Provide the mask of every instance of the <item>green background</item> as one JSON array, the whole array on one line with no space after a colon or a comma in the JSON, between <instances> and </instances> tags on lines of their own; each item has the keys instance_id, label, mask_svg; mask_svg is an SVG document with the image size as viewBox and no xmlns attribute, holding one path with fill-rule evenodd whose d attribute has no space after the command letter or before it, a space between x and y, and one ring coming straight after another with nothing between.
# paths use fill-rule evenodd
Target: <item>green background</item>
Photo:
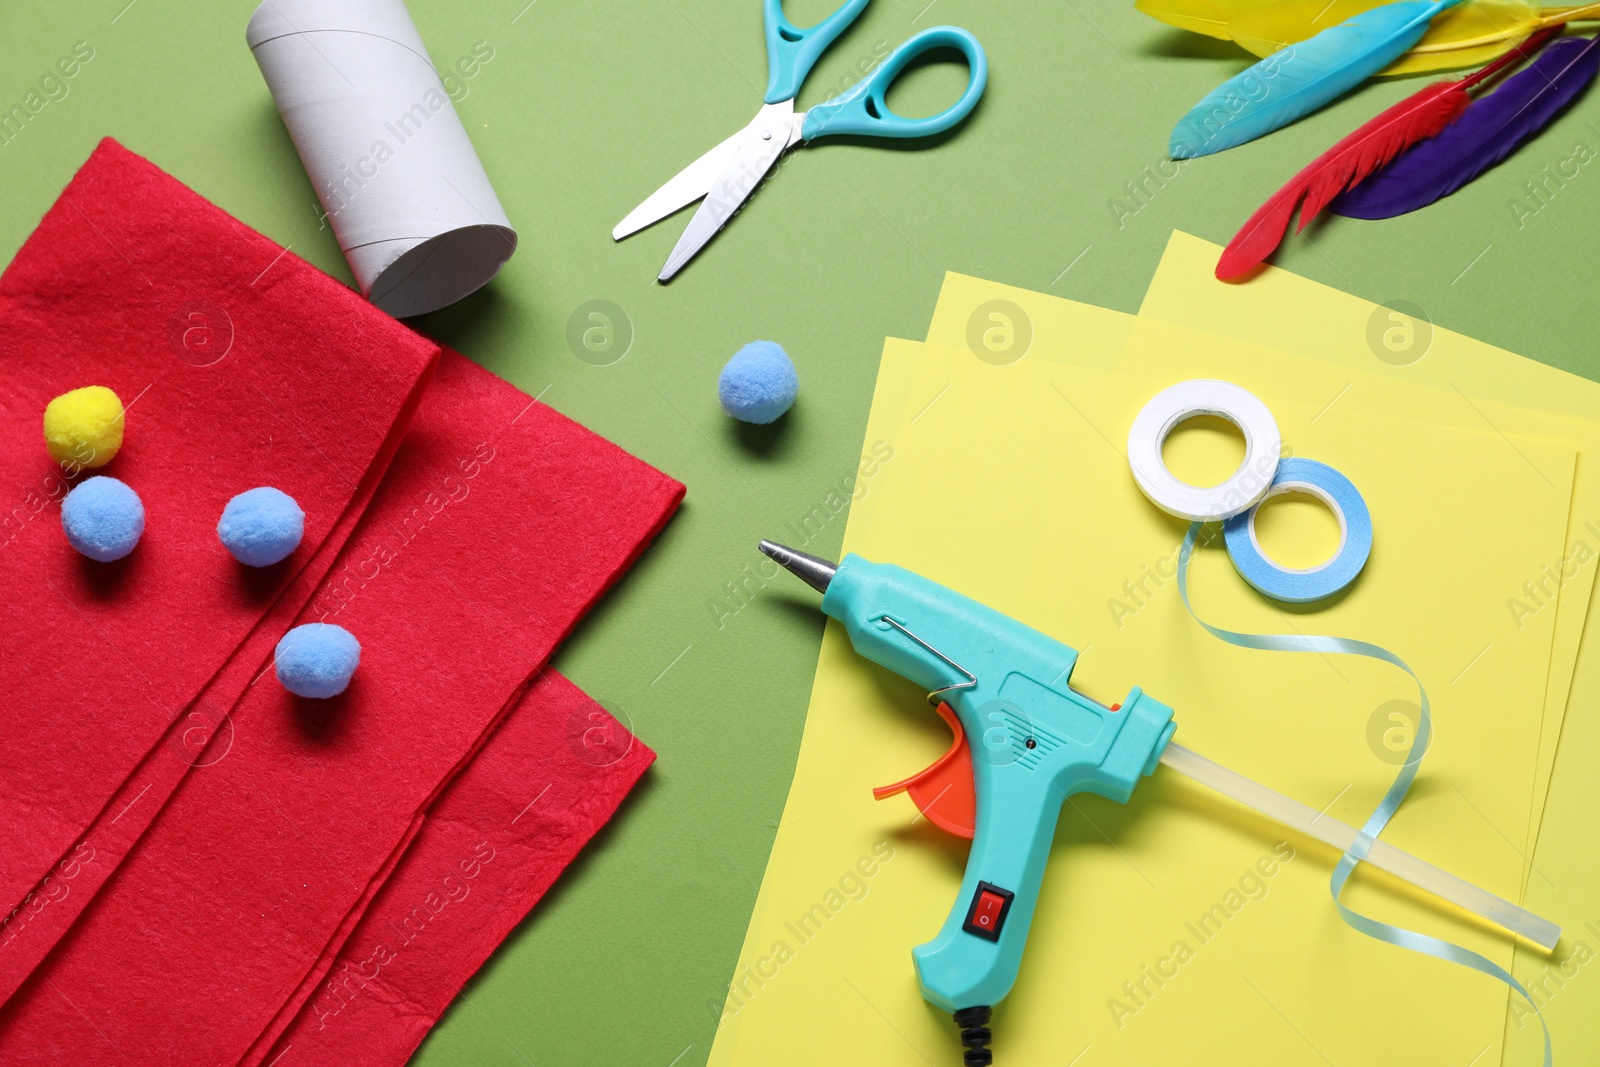
<instances>
[{"instance_id":1,"label":"green background","mask_svg":"<svg viewBox=\"0 0 1600 1067\"><path fill-rule=\"evenodd\" d=\"M944 270L956 270L1133 312L1173 227L1223 242L1263 198L1307 160L1423 80L1381 83L1267 140L1179 167L1164 162L1167 131L1193 102L1247 62L1231 44L1184 34L1147 19L1122 0L878 0L821 61L797 103L804 108L837 91L915 30L946 22L973 30L991 59L990 90L966 126L923 151L828 143L793 153L741 216L669 287L653 281L688 215L613 245L610 226L679 167L745 122L759 105L766 77L759 2L743 0L410 0L415 21L440 68L487 44L494 56L457 90L457 108L523 243L489 288L418 326L688 484L687 503L657 544L557 655L557 666L622 717L661 757L637 795L467 989L418 1054L418 1064L697 1064L704 1061L792 775L822 623L794 586L748 581L743 599L730 599L762 535L800 542L789 526L820 506L828 517L804 547L829 556L841 542L845 519L828 498L855 469L883 337L923 335ZM95 56L0 154L0 250L7 262L102 135L117 137L241 219L346 282L350 275L243 39L252 1L177 4L169 0L75 0L8 7L0 17L0 106L16 104L80 40ZM1278 263L1368 299L1415 303L1436 323L1594 377L1595 225L1600 219L1600 161L1557 184L1546 177L1580 145L1600 148L1600 106L1589 100L1487 177L1431 209L1384 224L1336 220L1289 244ZM744 430L718 412L714 378L729 354L756 337L782 341L800 369L801 401L776 430ZM611 349L604 366L578 358L568 339L569 318L596 299L622 309ZM890 101L905 113L931 113L959 91L961 68L938 64L915 69ZM829 0L790 3L792 21L808 25L835 5ZM1523 184L1545 182L1541 202Z\"/></svg>"}]
</instances>

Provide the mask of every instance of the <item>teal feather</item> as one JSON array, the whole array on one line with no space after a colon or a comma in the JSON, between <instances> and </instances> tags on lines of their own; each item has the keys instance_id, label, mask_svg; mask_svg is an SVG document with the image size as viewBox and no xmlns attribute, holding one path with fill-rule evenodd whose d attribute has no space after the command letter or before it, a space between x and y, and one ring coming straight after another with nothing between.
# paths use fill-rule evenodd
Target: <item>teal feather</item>
<instances>
[{"instance_id":1,"label":"teal feather","mask_svg":"<svg viewBox=\"0 0 1600 1067\"><path fill-rule=\"evenodd\" d=\"M1463 0L1402 0L1365 11L1304 41L1289 46L1265 58L1212 91L1174 126L1168 152L1172 159L1188 159L1241 145L1289 124L1335 100L1396 60L1422 37L1433 17Z\"/></svg>"}]
</instances>

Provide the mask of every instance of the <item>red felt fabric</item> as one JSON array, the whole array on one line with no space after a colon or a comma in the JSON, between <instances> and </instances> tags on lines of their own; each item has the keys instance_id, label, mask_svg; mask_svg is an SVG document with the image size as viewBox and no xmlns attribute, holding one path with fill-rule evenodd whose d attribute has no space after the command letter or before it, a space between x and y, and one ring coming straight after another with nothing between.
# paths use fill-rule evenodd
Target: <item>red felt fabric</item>
<instances>
[{"instance_id":1,"label":"red felt fabric","mask_svg":"<svg viewBox=\"0 0 1600 1067\"><path fill-rule=\"evenodd\" d=\"M0 933L0 990L13 986L38 950L8 952L18 937L37 947L94 862L82 835L169 729L376 480L401 433L408 401L418 396L438 349L268 239L248 229L149 163L108 140L99 145L0 278L0 584L0 675L6 744L0 746L0 900L9 910ZM128 482L144 499L145 537L132 555L114 564L94 564L68 547L59 525L59 502L71 483L44 450L40 418L49 399L88 383L112 387L129 408L123 449L101 472ZM219 544L214 524L231 495L266 483L295 496L306 513L305 541L287 561L248 573Z\"/></svg>"},{"instance_id":2,"label":"red felt fabric","mask_svg":"<svg viewBox=\"0 0 1600 1067\"><path fill-rule=\"evenodd\" d=\"M368 883L352 907L346 912L311 966L238 1062L238 1067L258 1067L274 1044L293 1022L335 965L348 940L422 828L426 813L418 811L405 836L385 860L382 868ZM453 775L440 783L440 791L448 789L457 776L472 765L483 746L499 727L495 726L482 736L472 754L462 759ZM526 687L514 695L494 718L498 724L523 698ZM537 674L527 681L530 686Z\"/></svg>"},{"instance_id":3,"label":"red felt fabric","mask_svg":"<svg viewBox=\"0 0 1600 1067\"><path fill-rule=\"evenodd\" d=\"M320 547L193 703L171 724L159 743L147 754L73 846L29 894L0 932L0 1004L6 1002L65 932L143 834L189 769L224 758L233 743L230 710L251 683L259 678L279 636L286 631L320 585L376 490L376 476L386 469L400 436L396 434ZM417 391L397 425L408 424L422 390Z\"/></svg>"},{"instance_id":4,"label":"red felt fabric","mask_svg":"<svg viewBox=\"0 0 1600 1067\"><path fill-rule=\"evenodd\" d=\"M362 664L349 690L332 701L299 701L269 677L251 687L231 715L232 743L225 757L191 771L121 868L0 1015L0 1063L234 1063L245 1056L352 918L402 849L415 818L463 766L537 665L666 520L682 497L682 486L447 350L380 491L301 621L337 621L363 640Z\"/></svg>"},{"instance_id":5,"label":"red felt fabric","mask_svg":"<svg viewBox=\"0 0 1600 1067\"><path fill-rule=\"evenodd\" d=\"M427 820L348 941L328 976L263 1062L303 1065L402 1067L463 986L609 818L655 757L585 693L554 671L545 670L472 762L427 811Z\"/></svg>"}]
</instances>

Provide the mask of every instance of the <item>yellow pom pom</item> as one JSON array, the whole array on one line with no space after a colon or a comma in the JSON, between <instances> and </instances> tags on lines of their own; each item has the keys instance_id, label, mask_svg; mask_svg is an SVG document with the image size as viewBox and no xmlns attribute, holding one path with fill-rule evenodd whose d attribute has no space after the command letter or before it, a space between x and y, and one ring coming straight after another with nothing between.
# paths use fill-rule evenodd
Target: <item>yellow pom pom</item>
<instances>
[{"instance_id":1,"label":"yellow pom pom","mask_svg":"<svg viewBox=\"0 0 1600 1067\"><path fill-rule=\"evenodd\" d=\"M46 445L51 457L63 466L72 470L101 467L110 461L121 447L124 430L124 414L121 402L113 391L103 386L89 386L73 390L57 397L48 404L44 412L43 427Z\"/></svg>"}]
</instances>

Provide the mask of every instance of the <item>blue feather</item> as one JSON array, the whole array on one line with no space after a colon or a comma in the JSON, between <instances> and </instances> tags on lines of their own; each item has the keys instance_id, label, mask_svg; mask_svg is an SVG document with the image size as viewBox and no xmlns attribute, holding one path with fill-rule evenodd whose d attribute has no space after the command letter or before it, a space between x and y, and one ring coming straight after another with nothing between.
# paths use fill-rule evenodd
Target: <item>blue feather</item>
<instances>
[{"instance_id":1,"label":"blue feather","mask_svg":"<svg viewBox=\"0 0 1600 1067\"><path fill-rule=\"evenodd\" d=\"M1528 67L1505 80L1497 90L1476 99L1460 117L1435 137L1417 145L1331 203L1330 210L1343 216L1366 219L1389 218L1422 208L1454 192L1495 165L1547 125L1600 75L1600 38L1565 38L1548 46Z\"/></svg>"},{"instance_id":2,"label":"blue feather","mask_svg":"<svg viewBox=\"0 0 1600 1067\"><path fill-rule=\"evenodd\" d=\"M1172 159L1186 159L1221 151L1250 141L1289 124L1333 101L1388 65L1413 46L1426 31L1432 18L1462 0L1401 0L1362 13L1265 58L1212 91L1174 126L1168 152Z\"/></svg>"}]
</instances>

